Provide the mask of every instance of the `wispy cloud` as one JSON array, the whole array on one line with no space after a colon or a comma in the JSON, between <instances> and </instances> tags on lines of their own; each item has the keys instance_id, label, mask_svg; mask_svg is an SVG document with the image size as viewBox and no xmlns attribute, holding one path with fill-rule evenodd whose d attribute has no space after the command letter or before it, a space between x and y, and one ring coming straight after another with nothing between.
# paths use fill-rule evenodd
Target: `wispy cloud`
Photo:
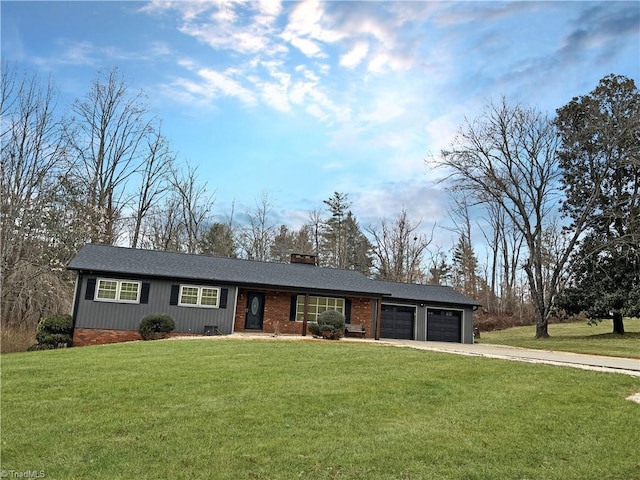
<instances>
[{"instance_id":1,"label":"wispy cloud","mask_svg":"<svg viewBox=\"0 0 640 480\"><path fill-rule=\"evenodd\" d=\"M627 38L637 38L640 28L640 8L629 8L624 4L620 5L618 1L607 5L598 4L580 13L575 20L573 30L564 37L564 42L558 54L566 61L574 60L595 50L602 50L601 55L608 55L621 48L628 43Z\"/></svg>"},{"instance_id":2,"label":"wispy cloud","mask_svg":"<svg viewBox=\"0 0 640 480\"><path fill-rule=\"evenodd\" d=\"M287 26L281 36L286 41L290 43L301 51L305 55L312 58L317 57L328 57L323 48L323 44L332 44L344 38L345 34L339 31L332 29L328 24L326 15L323 7L319 0L306 0L296 5L289 17Z\"/></svg>"},{"instance_id":3,"label":"wispy cloud","mask_svg":"<svg viewBox=\"0 0 640 480\"><path fill-rule=\"evenodd\" d=\"M359 65L362 61L367 55L369 50L369 44L363 41L359 41L354 45L352 49L345 54L340 57L340 65L347 68L353 68Z\"/></svg>"},{"instance_id":4,"label":"wispy cloud","mask_svg":"<svg viewBox=\"0 0 640 480\"><path fill-rule=\"evenodd\" d=\"M310 0L294 3L264 0L256 3L218 2L152 2L143 10L152 15L177 14L179 31L210 48L214 55L194 57L185 74L165 86L166 91L183 88L185 95L176 92L173 98L186 98L193 105L215 103L219 97L232 97L251 107L261 104L283 113L303 112L332 128L334 143L363 141L396 149L411 141L398 125L410 130L418 124L426 138L426 150L438 151L450 137L453 123L460 123L462 113L490 100L492 92L522 97L524 90L553 80L574 62L621 47L625 31L637 38L638 12L623 3L587 5L549 2L544 4L528 2L495 3L415 2L325 2ZM537 37L538 22L566 21L568 11L573 12L573 28L569 33L542 39ZM538 43L537 53L530 55L528 46L533 37ZM395 131L385 131L379 126L392 122L396 123ZM420 119L419 109L430 112L430 116ZM563 13L549 17L541 11ZM466 105L459 105L463 93ZM567 26L558 24L558 30Z\"/></svg>"}]
</instances>

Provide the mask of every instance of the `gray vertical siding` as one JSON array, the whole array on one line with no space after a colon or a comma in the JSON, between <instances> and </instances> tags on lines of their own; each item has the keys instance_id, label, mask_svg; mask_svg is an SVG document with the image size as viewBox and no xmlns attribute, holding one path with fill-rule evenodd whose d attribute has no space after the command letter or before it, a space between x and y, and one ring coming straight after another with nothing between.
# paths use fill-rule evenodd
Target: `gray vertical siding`
<instances>
[{"instance_id":1,"label":"gray vertical siding","mask_svg":"<svg viewBox=\"0 0 640 480\"><path fill-rule=\"evenodd\" d=\"M418 305L416 309L416 315L415 322L416 324L415 340L426 341L426 316L427 310L423 305Z\"/></svg>"},{"instance_id":2,"label":"gray vertical siding","mask_svg":"<svg viewBox=\"0 0 640 480\"><path fill-rule=\"evenodd\" d=\"M235 287L214 284L209 286L228 288L227 307L221 308L184 307L170 304L171 286L179 283L165 280L151 279L134 279L150 283L148 303L144 304L136 304L94 301L85 299L86 286L88 278L112 278L108 275L88 276L83 274L78 284L79 288L77 306L75 310L75 328L91 328L121 330L137 330L142 319L150 313L167 313L174 319L176 326L175 332L186 333L203 334L205 326L217 326L219 331L224 334L232 333L234 320L237 290ZM121 275L113 278L127 279ZM197 284L192 281L188 284Z\"/></svg>"},{"instance_id":3,"label":"gray vertical siding","mask_svg":"<svg viewBox=\"0 0 640 480\"><path fill-rule=\"evenodd\" d=\"M473 329L473 308L466 308L463 310L462 325L462 343L467 344L474 344Z\"/></svg>"}]
</instances>

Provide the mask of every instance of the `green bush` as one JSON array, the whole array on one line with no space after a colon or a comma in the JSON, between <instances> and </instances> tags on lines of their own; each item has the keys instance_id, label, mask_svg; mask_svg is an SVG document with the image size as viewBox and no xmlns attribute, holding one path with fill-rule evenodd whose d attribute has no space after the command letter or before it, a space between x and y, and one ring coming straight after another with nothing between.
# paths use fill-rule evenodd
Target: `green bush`
<instances>
[{"instance_id":1,"label":"green bush","mask_svg":"<svg viewBox=\"0 0 640 480\"><path fill-rule=\"evenodd\" d=\"M171 316L167 314L155 313L154 314L150 314L144 317L139 326L138 331L143 340L150 340L164 338L172 331L175 329L175 323Z\"/></svg>"},{"instance_id":2,"label":"green bush","mask_svg":"<svg viewBox=\"0 0 640 480\"><path fill-rule=\"evenodd\" d=\"M71 315L67 314L55 314L40 320L36 330L36 341L39 342L28 349L31 350L39 350L59 348L64 348L73 346L73 321Z\"/></svg>"},{"instance_id":3,"label":"green bush","mask_svg":"<svg viewBox=\"0 0 640 480\"><path fill-rule=\"evenodd\" d=\"M309 322L308 325L308 329L311 334L315 336L320 336L321 334L320 328L317 322Z\"/></svg>"},{"instance_id":4,"label":"green bush","mask_svg":"<svg viewBox=\"0 0 640 480\"><path fill-rule=\"evenodd\" d=\"M73 334L73 320L71 315L67 314L57 314L41 319L38 325L38 331L46 331L52 334L57 333L71 335Z\"/></svg>"},{"instance_id":5,"label":"green bush","mask_svg":"<svg viewBox=\"0 0 640 480\"><path fill-rule=\"evenodd\" d=\"M320 334L327 339L339 339L344 335L345 325L345 316L336 310L328 310L318 315L317 325L318 323Z\"/></svg>"}]
</instances>

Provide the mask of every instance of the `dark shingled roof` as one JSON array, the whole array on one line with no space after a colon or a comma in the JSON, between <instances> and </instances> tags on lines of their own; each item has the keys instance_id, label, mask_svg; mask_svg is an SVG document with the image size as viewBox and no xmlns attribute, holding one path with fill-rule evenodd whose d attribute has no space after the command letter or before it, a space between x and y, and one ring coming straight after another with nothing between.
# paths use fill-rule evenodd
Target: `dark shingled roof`
<instances>
[{"instance_id":1,"label":"dark shingled roof","mask_svg":"<svg viewBox=\"0 0 640 480\"><path fill-rule=\"evenodd\" d=\"M380 296L388 292L358 271L318 267L311 265L267 262L171 252L166 252L89 244L83 247L68 265L68 269L73 270L155 277L172 278L185 280L212 281L234 285L249 285L288 289L302 289L315 291L352 293L367 296Z\"/></svg>"},{"instance_id":2,"label":"dark shingled roof","mask_svg":"<svg viewBox=\"0 0 640 480\"><path fill-rule=\"evenodd\" d=\"M372 280L375 283L379 284L378 288L387 292L395 299L404 300L409 300L424 303L453 304L471 306L481 306L478 302L456 291L451 287L447 286L415 284Z\"/></svg>"},{"instance_id":3,"label":"dark shingled roof","mask_svg":"<svg viewBox=\"0 0 640 480\"><path fill-rule=\"evenodd\" d=\"M89 244L83 247L66 267L71 270L108 274L125 274L147 277L170 278L206 282L213 281L232 285L257 286L272 289L295 290L306 290L318 292L337 292L362 296L381 296L417 302L479 306L477 302L455 291L451 287L413 284L372 280L358 271L319 267L313 265L266 262L191 254L158 251Z\"/></svg>"}]
</instances>

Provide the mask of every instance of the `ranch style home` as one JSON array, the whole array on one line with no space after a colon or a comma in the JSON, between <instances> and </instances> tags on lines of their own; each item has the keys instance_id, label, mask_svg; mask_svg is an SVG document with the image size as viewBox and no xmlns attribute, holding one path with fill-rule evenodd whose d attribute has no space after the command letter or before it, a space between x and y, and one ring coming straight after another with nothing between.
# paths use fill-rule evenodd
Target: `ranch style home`
<instances>
[{"instance_id":1,"label":"ranch style home","mask_svg":"<svg viewBox=\"0 0 640 480\"><path fill-rule=\"evenodd\" d=\"M83 247L66 267L77 273L73 310L74 344L78 346L139 340L138 327L143 317L151 313L167 313L175 320L175 335L222 335L237 332L256 332L307 335L307 322L315 321L324 310L334 309L344 313L347 324L363 326L365 338L380 338L473 343L473 313L478 303L446 286L410 284L373 280L356 271L316 266L315 256L292 254L290 263L277 263L89 244Z\"/></svg>"}]
</instances>

